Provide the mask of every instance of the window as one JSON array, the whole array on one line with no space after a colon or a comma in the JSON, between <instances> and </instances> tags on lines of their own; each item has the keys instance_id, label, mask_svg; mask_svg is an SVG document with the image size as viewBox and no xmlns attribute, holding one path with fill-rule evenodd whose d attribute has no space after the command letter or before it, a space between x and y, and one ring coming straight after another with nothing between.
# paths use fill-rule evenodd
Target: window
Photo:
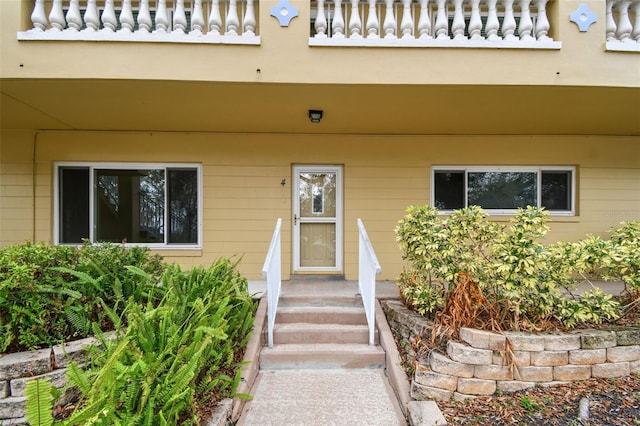
<instances>
[{"instance_id":1,"label":"window","mask_svg":"<svg viewBox=\"0 0 640 426\"><path fill-rule=\"evenodd\" d=\"M83 240L117 242L155 246L200 246L201 204L200 198L201 178L200 167L195 165L121 164L57 164L56 169L57 190L56 197L56 243L77 244Z\"/></svg>"},{"instance_id":2,"label":"window","mask_svg":"<svg viewBox=\"0 0 640 426\"><path fill-rule=\"evenodd\" d=\"M324 187L317 184L314 184L312 188L313 202L313 214L324 214Z\"/></svg>"},{"instance_id":3,"label":"window","mask_svg":"<svg viewBox=\"0 0 640 426\"><path fill-rule=\"evenodd\" d=\"M432 205L440 210L449 211L475 205L495 214L504 214L513 213L516 209L531 206L542 206L554 214L575 215L575 167L451 167L433 167L432 172Z\"/></svg>"}]
</instances>

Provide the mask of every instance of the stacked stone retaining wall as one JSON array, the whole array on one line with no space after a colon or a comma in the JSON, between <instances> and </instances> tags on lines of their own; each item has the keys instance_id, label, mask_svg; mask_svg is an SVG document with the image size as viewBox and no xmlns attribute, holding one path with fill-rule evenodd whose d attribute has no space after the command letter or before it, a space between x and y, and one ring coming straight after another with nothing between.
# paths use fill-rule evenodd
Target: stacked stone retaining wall
<instances>
[{"instance_id":1,"label":"stacked stone retaining wall","mask_svg":"<svg viewBox=\"0 0 640 426\"><path fill-rule=\"evenodd\" d=\"M493 394L497 391L508 392L522 390L539 385L550 385L592 378L609 378L640 374L640 327L623 327L608 329L577 330L569 333L539 334L507 332L503 335L486 331L464 328L460 332L461 342L448 341L446 355L435 352L427 354L416 353L414 349L417 338L428 338L430 334L430 322L410 310L397 301L384 301L383 307L390 326L396 330L411 362L415 362L415 371L411 387L412 397L419 400L431 399L440 400L459 399L472 396ZM517 367L509 366L507 352L512 354Z\"/></svg>"},{"instance_id":2,"label":"stacked stone retaining wall","mask_svg":"<svg viewBox=\"0 0 640 426\"><path fill-rule=\"evenodd\" d=\"M95 343L95 338L86 338L45 349L32 351L6 354L0 356L0 425L14 425L27 424L24 418L26 410L26 402L25 389L27 381L44 378L49 378L54 386L61 388L66 384L66 367L72 360L81 365L85 362L87 354L87 347Z\"/></svg>"}]
</instances>

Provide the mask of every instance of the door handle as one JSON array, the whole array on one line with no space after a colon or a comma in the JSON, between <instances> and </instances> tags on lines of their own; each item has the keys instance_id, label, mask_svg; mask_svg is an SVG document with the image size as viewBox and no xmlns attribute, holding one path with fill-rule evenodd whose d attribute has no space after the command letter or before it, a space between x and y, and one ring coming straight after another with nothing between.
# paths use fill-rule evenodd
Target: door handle
<instances>
[{"instance_id":1,"label":"door handle","mask_svg":"<svg viewBox=\"0 0 640 426\"><path fill-rule=\"evenodd\" d=\"M298 218L296 214L294 214L294 226L298 225L297 224L297 222Z\"/></svg>"}]
</instances>

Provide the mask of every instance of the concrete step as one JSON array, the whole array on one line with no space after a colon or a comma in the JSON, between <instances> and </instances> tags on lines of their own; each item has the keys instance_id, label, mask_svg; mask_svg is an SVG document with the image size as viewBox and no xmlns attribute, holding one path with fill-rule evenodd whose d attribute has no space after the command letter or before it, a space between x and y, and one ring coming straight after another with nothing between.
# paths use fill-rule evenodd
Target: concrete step
<instances>
[{"instance_id":1,"label":"concrete step","mask_svg":"<svg viewBox=\"0 0 640 426\"><path fill-rule=\"evenodd\" d=\"M321 324L299 323L284 323L282 324L276 324L274 328L274 344L331 343L356 343L367 344L369 340L369 330L367 325L355 324ZM378 334L376 329L374 335L376 345L378 342Z\"/></svg>"},{"instance_id":2,"label":"concrete step","mask_svg":"<svg viewBox=\"0 0 640 426\"><path fill-rule=\"evenodd\" d=\"M278 304L279 307L291 307L295 306L302 307L326 307L330 306L339 307L363 307L362 298L358 295L344 295L340 296L332 295L281 295Z\"/></svg>"},{"instance_id":3,"label":"concrete step","mask_svg":"<svg viewBox=\"0 0 640 426\"><path fill-rule=\"evenodd\" d=\"M264 347L260 355L260 369L265 370L274 369L320 369L343 368L385 368L385 351L379 346L370 346L366 344L285 344L276 345L272 348Z\"/></svg>"},{"instance_id":4,"label":"concrete step","mask_svg":"<svg viewBox=\"0 0 640 426\"><path fill-rule=\"evenodd\" d=\"M279 305L276 315L276 323L280 324L287 323L303 323L326 324L367 324L366 319L366 315L363 308L353 307L317 306L306 307L296 306L288 306L280 307Z\"/></svg>"}]
</instances>

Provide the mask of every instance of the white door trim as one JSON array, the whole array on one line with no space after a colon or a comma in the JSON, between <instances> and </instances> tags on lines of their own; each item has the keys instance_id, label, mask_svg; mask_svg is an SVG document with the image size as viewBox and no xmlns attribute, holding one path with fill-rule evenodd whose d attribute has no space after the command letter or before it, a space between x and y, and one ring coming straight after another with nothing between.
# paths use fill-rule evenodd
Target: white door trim
<instances>
[{"instance_id":1,"label":"white door trim","mask_svg":"<svg viewBox=\"0 0 640 426\"><path fill-rule=\"evenodd\" d=\"M294 165L292 170L293 176L292 180L293 184L292 207L292 237L293 272L343 272L343 167L336 165ZM301 261L300 256L300 208L299 185L299 175L301 172L312 173L319 173L328 172L336 174L336 214L335 219L336 231L335 263L335 267L304 267L300 265ZM318 222L318 219L310 218L305 221L311 223Z\"/></svg>"}]
</instances>

